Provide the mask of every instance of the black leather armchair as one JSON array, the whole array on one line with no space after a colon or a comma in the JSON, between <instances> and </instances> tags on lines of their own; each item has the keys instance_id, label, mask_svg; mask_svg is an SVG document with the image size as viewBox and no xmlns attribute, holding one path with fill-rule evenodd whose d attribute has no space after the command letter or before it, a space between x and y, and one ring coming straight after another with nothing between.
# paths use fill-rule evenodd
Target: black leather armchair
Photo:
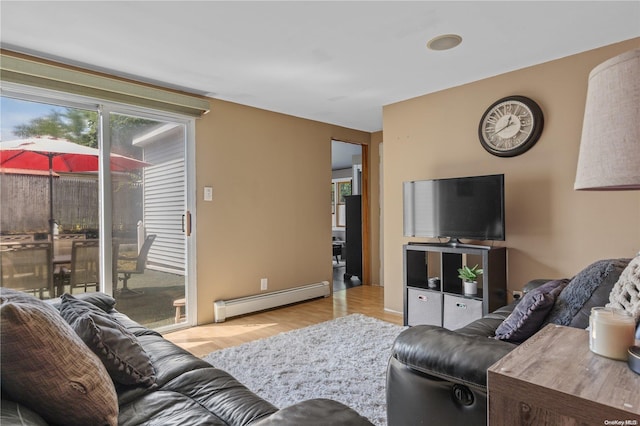
<instances>
[{"instance_id":1,"label":"black leather armchair","mask_svg":"<svg viewBox=\"0 0 640 426\"><path fill-rule=\"evenodd\" d=\"M387 396L388 426L432 424L450 424L485 425L487 400L486 381L486 372L489 367L517 346L512 343L491 339L497 327L512 311L515 304L510 304L461 329L453 331L438 326L420 325L412 327L402 333L395 342L387 373Z\"/></svg>"}]
</instances>

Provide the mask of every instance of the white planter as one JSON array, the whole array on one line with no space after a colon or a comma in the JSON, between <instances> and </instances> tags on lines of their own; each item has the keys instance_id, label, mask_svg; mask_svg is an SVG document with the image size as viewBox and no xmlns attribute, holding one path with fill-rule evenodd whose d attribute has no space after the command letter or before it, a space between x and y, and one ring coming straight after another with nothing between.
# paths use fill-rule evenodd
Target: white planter
<instances>
[{"instance_id":1,"label":"white planter","mask_svg":"<svg viewBox=\"0 0 640 426\"><path fill-rule=\"evenodd\" d=\"M475 281L471 282L467 281L463 281L464 289L464 294L467 295L473 295L477 294L477 282Z\"/></svg>"}]
</instances>

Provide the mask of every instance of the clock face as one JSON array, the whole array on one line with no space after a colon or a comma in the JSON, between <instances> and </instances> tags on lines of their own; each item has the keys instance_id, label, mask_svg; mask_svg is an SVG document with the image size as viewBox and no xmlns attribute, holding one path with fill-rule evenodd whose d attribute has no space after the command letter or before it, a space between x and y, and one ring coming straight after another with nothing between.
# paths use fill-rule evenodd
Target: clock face
<instances>
[{"instance_id":1,"label":"clock face","mask_svg":"<svg viewBox=\"0 0 640 426\"><path fill-rule=\"evenodd\" d=\"M521 96L511 96L499 100L489 107L481 118L478 131L481 144L489 152L497 156L508 157L522 154L533 146L539 138L543 128L543 116L540 107L531 99Z\"/></svg>"}]
</instances>

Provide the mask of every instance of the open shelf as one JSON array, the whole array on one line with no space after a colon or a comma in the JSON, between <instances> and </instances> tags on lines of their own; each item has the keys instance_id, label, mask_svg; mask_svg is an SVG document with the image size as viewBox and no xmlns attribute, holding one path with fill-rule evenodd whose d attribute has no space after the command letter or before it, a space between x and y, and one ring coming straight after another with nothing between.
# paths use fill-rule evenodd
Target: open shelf
<instances>
[{"instance_id":1,"label":"open shelf","mask_svg":"<svg viewBox=\"0 0 640 426\"><path fill-rule=\"evenodd\" d=\"M416 325L424 322L422 313L410 311L424 307L431 310L440 309L439 315L432 312L427 316L432 325L457 324L461 323L457 317L466 317L472 309L475 317L485 315L506 303L506 248L500 247L433 244L408 244L404 246L404 325ZM478 278L478 292L474 295L464 295L462 281L458 276L457 270L464 265L473 266L477 264L485 271ZM453 306L460 309L447 308L446 295L457 298ZM429 289L429 278L440 278L439 286ZM409 301L410 297L417 297L421 301L430 299L429 305ZM440 294L440 304L433 302L436 293ZM481 305L474 305L471 301L477 301ZM439 317L439 322L433 319Z\"/></svg>"}]
</instances>

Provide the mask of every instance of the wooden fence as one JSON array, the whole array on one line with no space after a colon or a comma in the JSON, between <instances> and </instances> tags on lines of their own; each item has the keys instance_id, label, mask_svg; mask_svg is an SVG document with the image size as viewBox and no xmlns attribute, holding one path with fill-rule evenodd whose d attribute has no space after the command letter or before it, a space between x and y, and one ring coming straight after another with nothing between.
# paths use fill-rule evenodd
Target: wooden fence
<instances>
[{"instance_id":1,"label":"wooden fence","mask_svg":"<svg viewBox=\"0 0 640 426\"><path fill-rule=\"evenodd\" d=\"M13 174L0 174L0 234L17 234L49 233L49 177ZM97 232L99 225L99 202L97 177L65 175L53 178L53 212L55 221L64 232ZM127 180L113 179L113 226L116 233L136 236L136 223L142 219L143 189L142 184L132 183Z\"/></svg>"}]
</instances>

